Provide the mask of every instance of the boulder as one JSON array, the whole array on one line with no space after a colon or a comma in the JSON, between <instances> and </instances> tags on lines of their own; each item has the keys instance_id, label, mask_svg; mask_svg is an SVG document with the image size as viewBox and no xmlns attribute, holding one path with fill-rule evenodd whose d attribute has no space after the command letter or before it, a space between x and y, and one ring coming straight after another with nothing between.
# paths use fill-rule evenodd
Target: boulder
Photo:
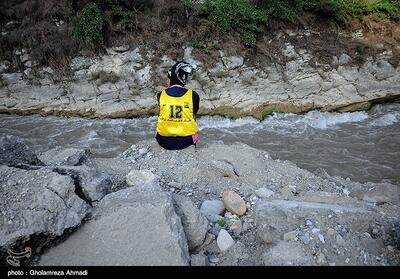
<instances>
[{"instance_id":1,"label":"boulder","mask_svg":"<svg viewBox=\"0 0 400 279\"><path fill-rule=\"evenodd\" d=\"M13 248L16 252L20 250L18 246L25 248L24 244L32 237L36 237L35 243L40 246L32 247L32 250L37 252L42 248L40 243L46 243L48 239L61 236L67 229L77 227L89 212L91 207L75 194L75 187L71 177L58 174L48 169L31 170L29 171L0 165L0 217L0 247L5 248Z\"/></svg>"},{"instance_id":2,"label":"boulder","mask_svg":"<svg viewBox=\"0 0 400 279\"><path fill-rule=\"evenodd\" d=\"M0 138L0 163L9 166L33 165L42 166L45 164L40 161L34 152L19 138L11 135L7 135Z\"/></svg>"},{"instance_id":3,"label":"boulder","mask_svg":"<svg viewBox=\"0 0 400 279\"><path fill-rule=\"evenodd\" d=\"M47 165L55 166L60 165L74 166L81 165L85 161L86 161L90 150L84 149L68 148L64 148L56 147L45 152L39 155L39 159Z\"/></svg>"},{"instance_id":4,"label":"boulder","mask_svg":"<svg viewBox=\"0 0 400 279\"><path fill-rule=\"evenodd\" d=\"M224 191L222 199L223 199L223 203L226 209L233 214L240 216L244 215L246 211L246 205L244 201L239 195L232 191Z\"/></svg>"},{"instance_id":5,"label":"boulder","mask_svg":"<svg viewBox=\"0 0 400 279\"><path fill-rule=\"evenodd\" d=\"M379 218L375 212L370 211L365 208L353 206L344 206L335 204L286 200L274 200L270 201L260 200L255 207L255 218L257 225L257 234L267 243L271 243L278 242L283 239L285 234L294 230L304 223L309 216L315 217L315 223L319 223L320 226L329 227L333 226L332 220L325 217L334 212L337 214L336 222L342 222L346 221L354 230L359 231L366 230L370 222L375 218Z\"/></svg>"},{"instance_id":6,"label":"boulder","mask_svg":"<svg viewBox=\"0 0 400 279\"><path fill-rule=\"evenodd\" d=\"M132 167L132 162L124 158L94 158L90 160L93 164L92 167L98 170L102 170L109 175L112 182L112 191L114 191L129 187L126 181L126 177L130 171Z\"/></svg>"},{"instance_id":7,"label":"boulder","mask_svg":"<svg viewBox=\"0 0 400 279\"><path fill-rule=\"evenodd\" d=\"M207 216L208 215L222 215L225 211L224 203L218 200L207 200L203 202L200 208L200 212Z\"/></svg>"},{"instance_id":8,"label":"boulder","mask_svg":"<svg viewBox=\"0 0 400 279\"><path fill-rule=\"evenodd\" d=\"M126 181L129 186L131 186L138 187L145 184L152 183L156 182L159 178L149 170L135 170L135 169L130 171L126 177Z\"/></svg>"},{"instance_id":9,"label":"boulder","mask_svg":"<svg viewBox=\"0 0 400 279\"><path fill-rule=\"evenodd\" d=\"M82 266L106 265L111 266L133 265L138 266L178 266L189 265L190 257L184 231L180 219L176 214L172 202L172 198L168 193L162 192L158 185L153 184L143 188L127 188L108 195L100 202L94 213L94 218L87 223L64 242L45 253L40 260L39 265Z\"/></svg>"},{"instance_id":10,"label":"boulder","mask_svg":"<svg viewBox=\"0 0 400 279\"><path fill-rule=\"evenodd\" d=\"M173 196L173 201L175 209L177 215L181 217L182 224L188 241L189 250L192 250L197 247L203 244L206 234L208 230L208 223L207 219L203 216L193 202L187 197L175 194Z\"/></svg>"},{"instance_id":11,"label":"boulder","mask_svg":"<svg viewBox=\"0 0 400 279\"><path fill-rule=\"evenodd\" d=\"M92 202L101 200L103 197L111 192L112 183L109 175L99 172L94 169L84 165L80 166L59 166L55 168L58 173L71 176L74 180L78 189L77 190L81 197L87 201Z\"/></svg>"},{"instance_id":12,"label":"boulder","mask_svg":"<svg viewBox=\"0 0 400 279\"><path fill-rule=\"evenodd\" d=\"M257 197L264 199L268 198L274 195L275 193L272 191L266 188L261 188L257 190L256 189L255 193Z\"/></svg>"}]
</instances>

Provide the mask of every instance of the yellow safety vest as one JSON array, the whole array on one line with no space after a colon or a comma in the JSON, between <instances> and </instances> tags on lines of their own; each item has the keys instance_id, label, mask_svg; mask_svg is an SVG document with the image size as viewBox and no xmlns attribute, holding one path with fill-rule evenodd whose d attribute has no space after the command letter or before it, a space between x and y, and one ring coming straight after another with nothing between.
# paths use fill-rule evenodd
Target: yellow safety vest
<instances>
[{"instance_id":1,"label":"yellow safety vest","mask_svg":"<svg viewBox=\"0 0 400 279\"><path fill-rule=\"evenodd\" d=\"M164 89L161 93L159 103L160 107L157 128L157 132L162 136L190 136L196 134L198 131L198 127L194 117L193 108L193 101L192 96L193 92L190 88L183 96L179 97L172 97L167 94Z\"/></svg>"}]
</instances>

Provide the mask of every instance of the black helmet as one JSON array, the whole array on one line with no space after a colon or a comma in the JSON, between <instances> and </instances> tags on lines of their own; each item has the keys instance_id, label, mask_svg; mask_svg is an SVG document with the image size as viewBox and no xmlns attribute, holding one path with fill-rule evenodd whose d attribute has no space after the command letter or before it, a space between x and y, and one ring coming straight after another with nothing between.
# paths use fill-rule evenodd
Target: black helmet
<instances>
[{"instance_id":1,"label":"black helmet","mask_svg":"<svg viewBox=\"0 0 400 279\"><path fill-rule=\"evenodd\" d=\"M185 85L192 73L196 70L196 66L188 63L184 61L180 61L173 65L169 71L168 72L168 77L170 80L172 84L176 84Z\"/></svg>"}]
</instances>

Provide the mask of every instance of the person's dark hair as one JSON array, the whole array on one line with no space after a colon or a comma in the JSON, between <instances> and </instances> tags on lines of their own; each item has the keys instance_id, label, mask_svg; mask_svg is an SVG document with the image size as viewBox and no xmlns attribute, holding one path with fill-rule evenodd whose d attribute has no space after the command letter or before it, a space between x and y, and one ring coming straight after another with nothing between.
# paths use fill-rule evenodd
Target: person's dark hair
<instances>
[{"instance_id":1,"label":"person's dark hair","mask_svg":"<svg viewBox=\"0 0 400 279\"><path fill-rule=\"evenodd\" d=\"M184 61L180 61L173 65L169 71L168 72L168 78L169 78L172 85L177 84L184 86L188 80L188 79L193 72L196 68L196 66L188 63Z\"/></svg>"}]
</instances>

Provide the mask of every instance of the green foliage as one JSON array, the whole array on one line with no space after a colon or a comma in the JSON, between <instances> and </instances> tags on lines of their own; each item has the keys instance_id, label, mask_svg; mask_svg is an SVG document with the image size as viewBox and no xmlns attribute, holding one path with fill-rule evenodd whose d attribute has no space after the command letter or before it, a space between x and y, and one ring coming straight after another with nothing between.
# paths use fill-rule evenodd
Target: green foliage
<instances>
[{"instance_id":1,"label":"green foliage","mask_svg":"<svg viewBox=\"0 0 400 279\"><path fill-rule=\"evenodd\" d=\"M136 27L135 24L135 17L137 12L135 7L131 5L132 1L126 0L103 0L104 4L103 2L102 6L105 14L109 22L113 29L117 31L132 30Z\"/></svg>"},{"instance_id":2,"label":"green foliage","mask_svg":"<svg viewBox=\"0 0 400 279\"><path fill-rule=\"evenodd\" d=\"M214 25L219 27L224 32L228 32L232 30L239 32L243 43L247 46L254 46L256 41L256 34L259 30L257 24L261 22L265 22L267 18L255 4L247 0L206 0L202 5L201 3L199 10L201 15L205 15L208 20Z\"/></svg>"},{"instance_id":3,"label":"green foliage","mask_svg":"<svg viewBox=\"0 0 400 279\"><path fill-rule=\"evenodd\" d=\"M311 0L307 2L304 9L319 13L335 20L344 22L354 18L360 18L364 16L372 15L382 19L400 20L400 1L394 0Z\"/></svg>"},{"instance_id":4,"label":"green foliage","mask_svg":"<svg viewBox=\"0 0 400 279\"><path fill-rule=\"evenodd\" d=\"M82 10L81 15L75 24L74 34L78 37L84 40L84 41L96 44L103 44L103 34L105 21L103 16L97 4L93 3L88 3Z\"/></svg>"},{"instance_id":5,"label":"green foliage","mask_svg":"<svg viewBox=\"0 0 400 279\"><path fill-rule=\"evenodd\" d=\"M303 14L303 10L305 5L308 1L300 0L264 0L259 2L259 6L263 11L269 18L275 18L285 20L293 21Z\"/></svg>"}]
</instances>

